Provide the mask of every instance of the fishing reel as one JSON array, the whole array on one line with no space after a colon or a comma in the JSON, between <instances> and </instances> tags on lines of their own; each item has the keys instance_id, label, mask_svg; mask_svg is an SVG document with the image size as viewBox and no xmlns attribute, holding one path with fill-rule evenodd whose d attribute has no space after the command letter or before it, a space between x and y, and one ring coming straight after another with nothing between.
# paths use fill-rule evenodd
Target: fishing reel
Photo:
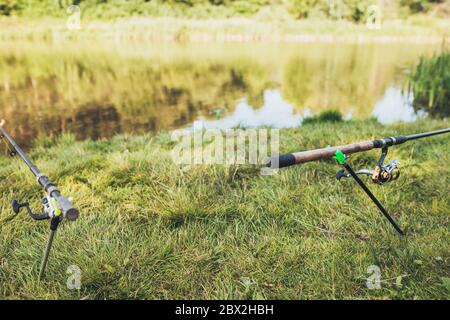
<instances>
[{"instance_id":1,"label":"fishing reel","mask_svg":"<svg viewBox=\"0 0 450 320\"><path fill-rule=\"evenodd\" d=\"M361 175L370 175L373 183L381 185L398 179L400 175L400 171L399 167L400 163L398 160L393 160L389 162L385 165L382 165L386 157L388 151L387 147L382 149L382 153L374 169L363 169L355 171L356 174ZM348 173L343 169L336 173L336 179L339 180L342 178L347 178L352 176Z\"/></svg>"},{"instance_id":2,"label":"fishing reel","mask_svg":"<svg viewBox=\"0 0 450 320\"><path fill-rule=\"evenodd\" d=\"M33 213L30 207L28 202L21 203L16 200L12 200L12 208L13 212L17 215L23 207L26 209L29 216L35 220L46 220L51 219L52 224L51 229L56 229L57 225L60 221L61 211L58 206L56 200L52 197L48 195L41 199L42 207L42 213Z\"/></svg>"},{"instance_id":3,"label":"fishing reel","mask_svg":"<svg viewBox=\"0 0 450 320\"><path fill-rule=\"evenodd\" d=\"M384 166L381 166L377 165L373 171L372 176L372 182L376 183L381 185L398 179L400 175L400 170L398 166L399 166L400 162L397 160L393 160Z\"/></svg>"}]
</instances>

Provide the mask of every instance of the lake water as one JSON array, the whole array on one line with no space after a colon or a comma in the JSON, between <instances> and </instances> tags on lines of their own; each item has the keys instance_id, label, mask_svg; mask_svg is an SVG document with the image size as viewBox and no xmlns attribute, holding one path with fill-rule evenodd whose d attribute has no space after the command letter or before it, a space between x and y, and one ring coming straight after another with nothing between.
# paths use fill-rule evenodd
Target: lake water
<instances>
[{"instance_id":1,"label":"lake water","mask_svg":"<svg viewBox=\"0 0 450 320\"><path fill-rule=\"evenodd\" d=\"M208 43L197 44L110 42L66 42L56 44L24 42L0 42L0 113L7 121L7 129L24 145L40 134L71 132L79 139L111 137L115 134L126 132L138 133L167 130L191 126L198 120L207 128L223 128L264 125L278 127L299 126L302 118L329 109L339 109L347 118L354 117L359 118L376 117L382 124L397 121L414 121L417 117L411 106L413 97L401 90L406 87L405 76L410 67L417 63L421 55L429 55L438 50L440 46L412 44L276 43L265 44L245 43L226 44Z\"/></svg>"}]
</instances>

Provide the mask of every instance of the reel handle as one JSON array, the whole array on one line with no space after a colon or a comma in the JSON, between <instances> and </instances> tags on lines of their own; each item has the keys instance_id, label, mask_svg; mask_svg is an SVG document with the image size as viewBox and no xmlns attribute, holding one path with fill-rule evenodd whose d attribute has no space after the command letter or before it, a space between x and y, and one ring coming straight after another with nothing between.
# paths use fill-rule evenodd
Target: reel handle
<instances>
[{"instance_id":1,"label":"reel handle","mask_svg":"<svg viewBox=\"0 0 450 320\"><path fill-rule=\"evenodd\" d=\"M29 216L35 220L47 220L49 217L47 213L43 213L39 214L33 213L29 206L29 203L27 202L21 203L16 200L13 200L12 203L11 202L13 212L17 215L20 211L21 208L25 208L26 209Z\"/></svg>"},{"instance_id":2,"label":"reel handle","mask_svg":"<svg viewBox=\"0 0 450 320\"><path fill-rule=\"evenodd\" d=\"M14 199L11 204L12 205L12 209L15 214L17 214L21 211L19 210L24 207L27 208L29 207L29 203L28 202L20 203L15 199Z\"/></svg>"}]
</instances>

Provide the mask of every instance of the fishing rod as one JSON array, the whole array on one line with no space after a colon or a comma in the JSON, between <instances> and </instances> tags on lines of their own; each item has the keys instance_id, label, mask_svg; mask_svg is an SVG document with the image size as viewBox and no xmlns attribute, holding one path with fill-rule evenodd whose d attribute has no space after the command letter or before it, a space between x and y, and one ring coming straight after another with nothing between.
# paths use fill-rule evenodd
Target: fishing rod
<instances>
[{"instance_id":1,"label":"fishing rod","mask_svg":"<svg viewBox=\"0 0 450 320\"><path fill-rule=\"evenodd\" d=\"M402 135L374 140L318 149L272 156L266 165L272 169L277 169L299 164L331 158L335 158L338 163L344 168L336 173L336 179L340 180L343 178L352 177L365 192L391 224L399 234L404 235L403 231L393 219L379 201L373 194L364 182L360 179L358 175L370 175L373 183L381 185L398 179L400 175L399 165L399 161L393 160L386 164L383 164L387 155L389 147L402 144L409 141L442 134L450 133L450 128L423 133L406 136ZM381 149L381 155L374 169L364 169L355 171L346 161L350 154L372 150L373 149Z\"/></svg>"},{"instance_id":2,"label":"fishing rod","mask_svg":"<svg viewBox=\"0 0 450 320\"><path fill-rule=\"evenodd\" d=\"M39 278L43 278L53 241L55 235L59 225L63 218L72 221L76 220L79 216L79 212L66 197L63 196L57 187L46 175L41 172L25 154L18 144L14 140L3 127L5 120L2 119L0 123L0 140L5 139L10 151L11 156L18 155L25 163L36 178L38 182L45 192L45 197L41 200L42 204L42 213L33 213L29 206L28 202L21 203L16 200L12 200L12 210L16 216L22 208L25 208L29 216L35 220L50 220L50 231L40 267Z\"/></svg>"}]
</instances>

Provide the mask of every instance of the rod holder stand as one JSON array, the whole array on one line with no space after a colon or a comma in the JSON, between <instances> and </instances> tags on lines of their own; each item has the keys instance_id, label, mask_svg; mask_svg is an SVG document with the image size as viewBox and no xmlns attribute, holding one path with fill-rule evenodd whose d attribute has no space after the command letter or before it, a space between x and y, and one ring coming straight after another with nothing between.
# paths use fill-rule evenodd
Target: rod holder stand
<instances>
[{"instance_id":1,"label":"rod holder stand","mask_svg":"<svg viewBox=\"0 0 450 320\"><path fill-rule=\"evenodd\" d=\"M404 235L403 231L379 201L373 194L364 182L359 178L357 174L347 162L346 164L346 156L339 150L337 150L335 158L339 164L343 166L343 167L365 192L376 206L377 206L379 210L384 216L391 224L394 228L400 235ZM340 171L342 175L342 173L344 172Z\"/></svg>"}]
</instances>

